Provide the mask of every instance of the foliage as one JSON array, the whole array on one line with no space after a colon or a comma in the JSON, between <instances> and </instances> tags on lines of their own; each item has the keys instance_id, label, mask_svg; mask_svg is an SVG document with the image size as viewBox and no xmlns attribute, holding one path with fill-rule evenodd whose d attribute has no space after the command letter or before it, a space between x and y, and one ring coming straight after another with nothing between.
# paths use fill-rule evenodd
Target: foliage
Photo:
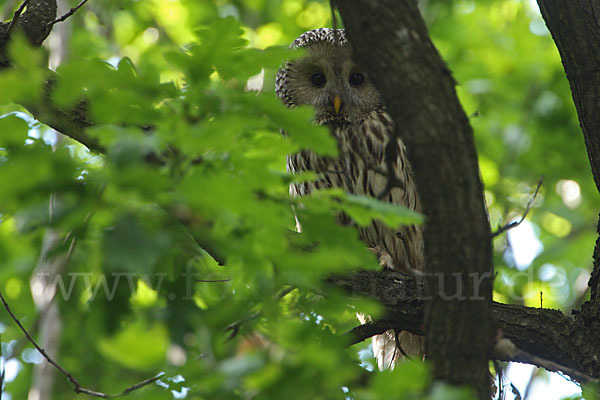
<instances>
[{"instance_id":1,"label":"foliage","mask_svg":"<svg viewBox=\"0 0 600 400\"><path fill-rule=\"evenodd\" d=\"M337 148L325 129L311 124L311 109L288 110L273 96L274 76L282 61L300 55L286 47L303 30L332 25L327 2L299 0L115 1L88 4L65 22L72 28L67 57L53 73L47 72L47 50L32 50L19 38L11 47L15 68L0 73L0 288L18 317L34 332L43 308L28 287L37 278L54 287L63 325L58 361L87 387L113 393L162 371L166 374L156 383L128 395L148 399L185 398L388 398L392 392L403 398L423 398L428 379L425 365L410 362L389 373L373 374L369 352L347 347L341 334L356 325L356 309L378 315L377 305L323 289L321 282L326 275L362 268L378 268L374 257L357 238L356 228L339 226L334 215L344 210L361 225L375 217L393 226L417 221L419 217L366 198L328 191L301 201L289 198L288 185L296 178L285 172L285 155L306 147L331 156ZM544 305L569 309L586 298L582 286L590 267L595 217L595 193L568 88L555 46L529 3L515 0L428 1L423 10L434 40L457 80L459 95L474 127L492 225L497 226L521 214L541 174L545 182L528 218L545 252L523 264L517 263L506 235L496 239L496 299L539 306L539 289L544 291ZM85 104L95 125L86 131L107 151L96 154L35 120L18 105L39 101L46 78L55 80L52 102L63 110ZM0 313L3 355L21 369L4 387L13 399L26 398L35 358L27 357L32 348L5 313ZM244 90L247 79L264 70L264 88L261 94ZM67 381L58 378L53 398L70 399L75 396ZM69 258L60 271L48 271L39 265L69 253ZM436 386L430 398L465 398L465 394ZM295 233L294 209L302 224L302 234ZM48 250L48 237L60 237Z\"/></svg>"}]
</instances>

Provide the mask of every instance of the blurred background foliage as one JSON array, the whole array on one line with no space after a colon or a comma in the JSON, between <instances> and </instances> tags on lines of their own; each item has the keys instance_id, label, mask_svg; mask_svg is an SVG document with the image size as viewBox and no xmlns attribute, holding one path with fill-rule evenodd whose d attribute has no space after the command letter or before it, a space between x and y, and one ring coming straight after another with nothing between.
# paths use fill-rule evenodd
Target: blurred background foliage
<instances>
[{"instance_id":1,"label":"blurred background foliage","mask_svg":"<svg viewBox=\"0 0 600 400\"><path fill-rule=\"evenodd\" d=\"M320 281L325 275L358 267L379 268L352 228L336 226L333 210L342 209L361 220L375 215L392 223L414 221L400 210L385 210L333 191L305 200L302 207L287 195L291 177L285 173L285 155L307 146L327 154L336 150L324 129L310 125L310 109L286 110L274 97L274 76L283 59L298 56L286 48L302 31L332 25L328 2L300 0L108 0L88 3L65 22L58 24L40 52L20 42L11 50L17 67L0 75L0 289L21 321L42 341L49 335L58 339L57 360L87 387L112 394L162 371L159 382L127 395L146 399L309 398L389 398L391 392L406 398L423 398L428 374L420 362L403 365L396 370L367 377L373 365L368 344L347 348L338 335L356 325L355 309L378 315L379 307L371 302L322 291ZM459 96L474 128L492 229L521 217L541 176L545 179L524 224L494 239L496 272L494 300L540 307L540 291L544 306L569 312L586 300L599 200L592 180L584 144L558 53L532 0L429 0L419 3L433 39L456 78ZM88 131L107 150L102 156L59 134L31 117L21 105L38 100L48 64L57 73L53 103L65 109L87 98L95 126ZM7 373L3 399L25 399L35 387L41 359L5 312L0 312L3 365ZM57 375L51 394L41 398L78 399L65 379ZM246 81L264 69L264 87L261 94L244 91ZM465 393L438 386L427 396L440 399L467 398ZM1 20L10 19L19 2L0 1ZM148 153L170 154L166 163L158 166L146 161ZM294 234L294 204L304 227L303 235ZM226 254L226 268L218 265L205 251ZM76 5L76 1L61 1L59 14ZM51 305L57 306L49 327L44 324ZM290 137L281 137L279 128L286 128Z\"/></svg>"}]
</instances>

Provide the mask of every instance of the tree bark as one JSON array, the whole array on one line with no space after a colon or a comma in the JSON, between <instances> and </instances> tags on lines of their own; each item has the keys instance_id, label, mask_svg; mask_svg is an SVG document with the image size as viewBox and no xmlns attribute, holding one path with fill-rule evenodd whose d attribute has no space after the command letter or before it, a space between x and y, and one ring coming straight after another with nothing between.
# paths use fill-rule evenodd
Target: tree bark
<instances>
[{"instance_id":1,"label":"tree bark","mask_svg":"<svg viewBox=\"0 0 600 400\"><path fill-rule=\"evenodd\" d=\"M490 399L488 363L494 329L491 320L492 257L491 234L485 206L472 130L456 96L454 80L431 41L416 4L411 0L385 0L377 1L345 0L336 2L353 48L355 61L364 69L379 90L397 128L397 133L406 145L426 220L424 239L428 294L432 296L425 309L426 356L432 362L434 378L458 385L469 385L477 391L479 398Z\"/></svg>"}]
</instances>

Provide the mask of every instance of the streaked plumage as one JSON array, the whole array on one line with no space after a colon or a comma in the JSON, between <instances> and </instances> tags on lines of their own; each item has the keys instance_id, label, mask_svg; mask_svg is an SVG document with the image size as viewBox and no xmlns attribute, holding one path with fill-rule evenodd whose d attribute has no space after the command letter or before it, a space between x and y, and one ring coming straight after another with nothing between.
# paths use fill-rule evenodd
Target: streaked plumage
<instances>
[{"instance_id":1,"label":"streaked plumage","mask_svg":"<svg viewBox=\"0 0 600 400\"><path fill-rule=\"evenodd\" d=\"M292 47L305 47L309 54L302 59L289 62L279 70L276 81L276 95L289 107L309 103L316 108L316 123L328 125L338 144L339 156L335 158L319 156L307 150L288 157L288 170L294 172L310 170L319 173L320 177L317 181L292 185L290 191L293 196L304 196L318 188L341 187L351 193L378 197L386 187L387 177L381 172L386 170L384 150L393 131L393 122L381 104L378 92L365 75L354 65L344 31L323 28L306 32L292 42ZM423 270L423 244L421 226L411 226L392 229L377 221L373 221L369 226L360 228L360 237L375 253L383 267L410 272ZM382 200L419 211L420 207L416 189L402 142L398 141L398 156L394 162L394 168L397 176L404 183L403 188L394 187ZM393 330L373 338L373 347L380 369L392 367L400 356L400 352L396 349ZM402 332L399 343L403 351L413 355L422 354L422 338Z\"/></svg>"}]
</instances>

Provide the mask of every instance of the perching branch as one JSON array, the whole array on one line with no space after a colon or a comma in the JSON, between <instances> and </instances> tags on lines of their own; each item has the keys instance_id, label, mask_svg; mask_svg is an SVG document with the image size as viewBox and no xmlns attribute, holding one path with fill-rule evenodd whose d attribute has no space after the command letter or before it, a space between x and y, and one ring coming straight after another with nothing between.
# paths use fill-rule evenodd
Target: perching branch
<instances>
[{"instance_id":1,"label":"perching branch","mask_svg":"<svg viewBox=\"0 0 600 400\"><path fill-rule=\"evenodd\" d=\"M574 368L570 368L553 361L542 358L517 348L511 340L502 337L497 343L492 354L493 358L500 361L525 363L532 364L550 371L564 373L579 383L599 383L598 379L592 377L585 373L581 372ZM370 322L357 326L343 335L349 338L349 346L359 343L372 337L383 333L390 329L394 329L398 332L404 330L417 334L423 335L414 324L409 321L404 325L397 320L384 320Z\"/></svg>"},{"instance_id":2,"label":"perching branch","mask_svg":"<svg viewBox=\"0 0 600 400\"><path fill-rule=\"evenodd\" d=\"M423 335L422 330L415 329L409 322L405 324L399 323L395 320L378 320L376 321L371 321L361 325L359 325L344 334L344 336L349 338L348 345L350 346L364 341L372 337L383 333L391 329L393 329L398 332L403 331L408 331L416 334Z\"/></svg>"},{"instance_id":3,"label":"perching branch","mask_svg":"<svg viewBox=\"0 0 600 400\"><path fill-rule=\"evenodd\" d=\"M497 303L493 303L491 312L503 337L508 339L524 352L534 355L540 359L522 358L514 361L529 362L551 370L560 370L577 379L587 376L594 379L600 379L600 359L596 356L598 348L596 344L600 339L600 331L589 329L581 318L565 316L560 311ZM385 314L382 319L356 327L344 335L350 346L389 329L409 331L416 334L423 334L424 310L427 298L422 285L413 278L395 271L384 271L378 272L364 271L353 275L334 277L327 280L329 284L342 289L351 296L365 296L376 300L385 307ZM546 360L553 363L554 367L549 364L538 364L539 360Z\"/></svg>"},{"instance_id":4,"label":"perching branch","mask_svg":"<svg viewBox=\"0 0 600 400\"><path fill-rule=\"evenodd\" d=\"M123 396L131 392L158 380L163 374L162 373L154 377L150 378L131 386L116 394L111 395L89 389L82 386L77 379L57 362L51 358L43 348L39 346L37 342L33 338L12 311L1 292L0 293L0 300L13 321L16 323L19 328L24 334L28 340L48 362L64 375L73 386L74 392L84 394L93 397L109 399Z\"/></svg>"}]
</instances>

